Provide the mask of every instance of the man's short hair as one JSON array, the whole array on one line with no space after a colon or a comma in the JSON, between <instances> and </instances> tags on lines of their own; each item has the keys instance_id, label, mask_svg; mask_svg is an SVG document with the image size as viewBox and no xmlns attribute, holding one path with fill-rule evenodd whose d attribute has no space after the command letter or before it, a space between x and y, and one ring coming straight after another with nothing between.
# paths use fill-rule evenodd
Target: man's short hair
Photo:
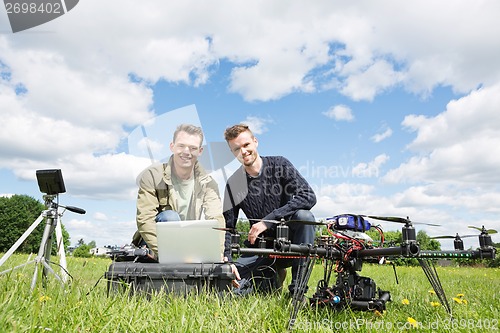
<instances>
[{"instance_id":1,"label":"man's short hair","mask_svg":"<svg viewBox=\"0 0 500 333\"><path fill-rule=\"evenodd\" d=\"M242 124L238 124L230 127L226 128L224 135L226 141L232 140L236 138L242 133L247 131L252 135L250 136L254 137L253 132L250 130L248 125Z\"/></svg>"},{"instance_id":2,"label":"man's short hair","mask_svg":"<svg viewBox=\"0 0 500 333\"><path fill-rule=\"evenodd\" d=\"M202 145L204 137L201 127L189 124L180 124L176 129L173 135L173 142L175 143L178 133L182 131L187 133L191 135L198 135L200 138L200 146Z\"/></svg>"}]
</instances>

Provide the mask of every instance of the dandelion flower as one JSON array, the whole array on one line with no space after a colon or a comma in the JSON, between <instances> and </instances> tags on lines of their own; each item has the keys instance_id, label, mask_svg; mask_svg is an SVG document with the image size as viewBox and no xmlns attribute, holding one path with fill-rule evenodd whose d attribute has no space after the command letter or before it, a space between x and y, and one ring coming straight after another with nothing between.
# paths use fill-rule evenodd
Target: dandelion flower
<instances>
[{"instance_id":1,"label":"dandelion flower","mask_svg":"<svg viewBox=\"0 0 500 333\"><path fill-rule=\"evenodd\" d=\"M463 293L460 293L456 295L456 296L461 298L465 296L464 295Z\"/></svg>"},{"instance_id":2,"label":"dandelion flower","mask_svg":"<svg viewBox=\"0 0 500 333\"><path fill-rule=\"evenodd\" d=\"M407 305L411 304L410 303L410 301L409 300L405 298L405 299L402 300L402 304Z\"/></svg>"},{"instance_id":3,"label":"dandelion flower","mask_svg":"<svg viewBox=\"0 0 500 333\"><path fill-rule=\"evenodd\" d=\"M51 298L49 296L43 295L41 297L40 295L39 302L43 302L51 300Z\"/></svg>"},{"instance_id":4,"label":"dandelion flower","mask_svg":"<svg viewBox=\"0 0 500 333\"><path fill-rule=\"evenodd\" d=\"M428 290L429 294L434 295L436 294L434 290L429 290L429 292Z\"/></svg>"},{"instance_id":5,"label":"dandelion flower","mask_svg":"<svg viewBox=\"0 0 500 333\"><path fill-rule=\"evenodd\" d=\"M469 302L465 299L462 299L463 304L467 305L468 303Z\"/></svg>"},{"instance_id":6,"label":"dandelion flower","mask_svg":"<svg viewBox=\"0 0 500 333\"><path fill-rule=\"evenodd\" d=\"M438 302L430 302L431 306L434 307L439 307L441 304Z\"/></svg>"},{"instance_id":7,"label":"dandelion flower","mask_svg":"<svg viewBox=\"0 0 500 333\"><path fill-rule=\"evenodd\" d=\"M414 318L410 317L409 318L408 316L407 321L413 328L417 328L418 324L418 323Z\"/></svg>"},{"instance_id":8,"label":"dandelion flower","mask_svg":"<svg viewBox=\"0 0 500 333\"><path fill-rule=\"evenodd\" d=\"M456 303L461 304L463 303L462 299L454 297L453 299Z\"/></svg>"}]
</instances>

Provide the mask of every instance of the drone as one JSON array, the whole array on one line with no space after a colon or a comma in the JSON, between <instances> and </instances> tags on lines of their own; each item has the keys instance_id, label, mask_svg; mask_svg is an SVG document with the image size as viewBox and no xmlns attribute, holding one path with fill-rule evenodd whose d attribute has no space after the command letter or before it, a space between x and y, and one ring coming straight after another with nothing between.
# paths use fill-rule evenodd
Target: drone
<instances>
[{"instance_id":1,"label":"drone","mask_svg":"<svg viewBox=\"0 0 500 333\"><path fill-rule=\"evenodd\" d=\"M244 248L239 245L240 235L233 229L227 231L231 233L232 253L237 255L244 254L283 257L300 257L300 263L297 281L292 299L292 307L288 327L289 331L293 328L298 312L304 304L303 299L316 260L321 258L324 262L323 278L318 281L315 292L306 303L312 308L326 308L336 310L349 309L361 311L385 311L387 302L392 300L389 291L380 290L373 279L360 275L363 262L382 263L388 258L413 258L417 259L436 294L450 316L452 316L451 310L432 259L494 259L497 251L493 246L490 234L495 234L497 230L468 226L480 231L480 235L465 235L469 237L475 236L479 237L480 248L473 250L464 250L460 236L439 236L433 238L455 238L455 250L443 251L421 250L416 235L414 224L438 225L433 224L412 222L409 218L350 214L344 214L331 217L319 222L301 221L293 221L326 226L328 235L322 236L313 244L292 244L288 238L288 221L270 221L278 224L274 241L273 248L266 248L264 240L255 248ZM403 224L402 229L402 241L400 245L391 244L384 246L383 230L378 226L370 223L366 218ZM378 246L365 232L373 228L381 235L381 241Z\"/></svg>"}]
</instances>

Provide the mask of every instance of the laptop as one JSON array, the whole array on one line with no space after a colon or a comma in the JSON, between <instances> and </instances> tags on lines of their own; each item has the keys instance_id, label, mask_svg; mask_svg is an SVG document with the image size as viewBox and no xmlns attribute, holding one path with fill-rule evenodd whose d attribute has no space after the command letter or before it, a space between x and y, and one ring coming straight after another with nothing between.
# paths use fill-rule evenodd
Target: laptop
<instances>
[{"instance_id":1,"label":"laptop","mask_svg":"<svg viewBox=\"0 0 500 333\"><path fill-rule=\"evenodd\" d=\"M221 227L217 220L189 220L185 221L176 221L160 222L156 223L156 227L158 244L158 259L160 264L185 263L217 263L222 262L223 246L224 242L225 232L213 229L215 227Z\"/></svg>"}]
</instances>

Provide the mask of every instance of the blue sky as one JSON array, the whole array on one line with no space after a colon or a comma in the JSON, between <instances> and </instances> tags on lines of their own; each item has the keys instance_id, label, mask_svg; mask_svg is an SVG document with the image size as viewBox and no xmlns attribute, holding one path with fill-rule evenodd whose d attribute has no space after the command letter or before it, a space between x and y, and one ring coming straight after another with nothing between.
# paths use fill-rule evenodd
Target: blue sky
<instances>
[{"instance_id":1,"label":"blue sky","mask_svg":"<svg viewBox=\"0 0 500 333\"><path fill-rule=\"evenodd\" d=\"M13 34L5 11L0 10L0 195L27 194L41 200L34 173L37 169L61 168L68 192L60 196L61 203L87 209L85 216L67 212L62 219L74 245L80 238L102 245L128 243L135 229L135 176L152 161L132 147L142 125L149 130L161 160L172 136L168 128L186 120L175 111L184 108L200 120L207 142L222 142L225 127L244 121L252 127L260 142L259 150L262 155L283 155L290 159L314 187L319 201L312 211L319 218L350 212L354 213L410 217L414 221L442 224L441 228L418 226L432 236L475 233L468 225L500 229L500 115L500 50L498 18L500 6L496 1L468 2L402 1L217 1L209 3L119 0L86 0L64 15L44 25ZM400 226L382 222L384 230L396 230ZM477 247L477 239L466 238L466 246ZM222 188L224 180L220 171L213 173ZM231 173L238 163L229 163L225 173ZM443 248L452 248L452 241L444 242Z\"/></svg>"}]
</instances>

